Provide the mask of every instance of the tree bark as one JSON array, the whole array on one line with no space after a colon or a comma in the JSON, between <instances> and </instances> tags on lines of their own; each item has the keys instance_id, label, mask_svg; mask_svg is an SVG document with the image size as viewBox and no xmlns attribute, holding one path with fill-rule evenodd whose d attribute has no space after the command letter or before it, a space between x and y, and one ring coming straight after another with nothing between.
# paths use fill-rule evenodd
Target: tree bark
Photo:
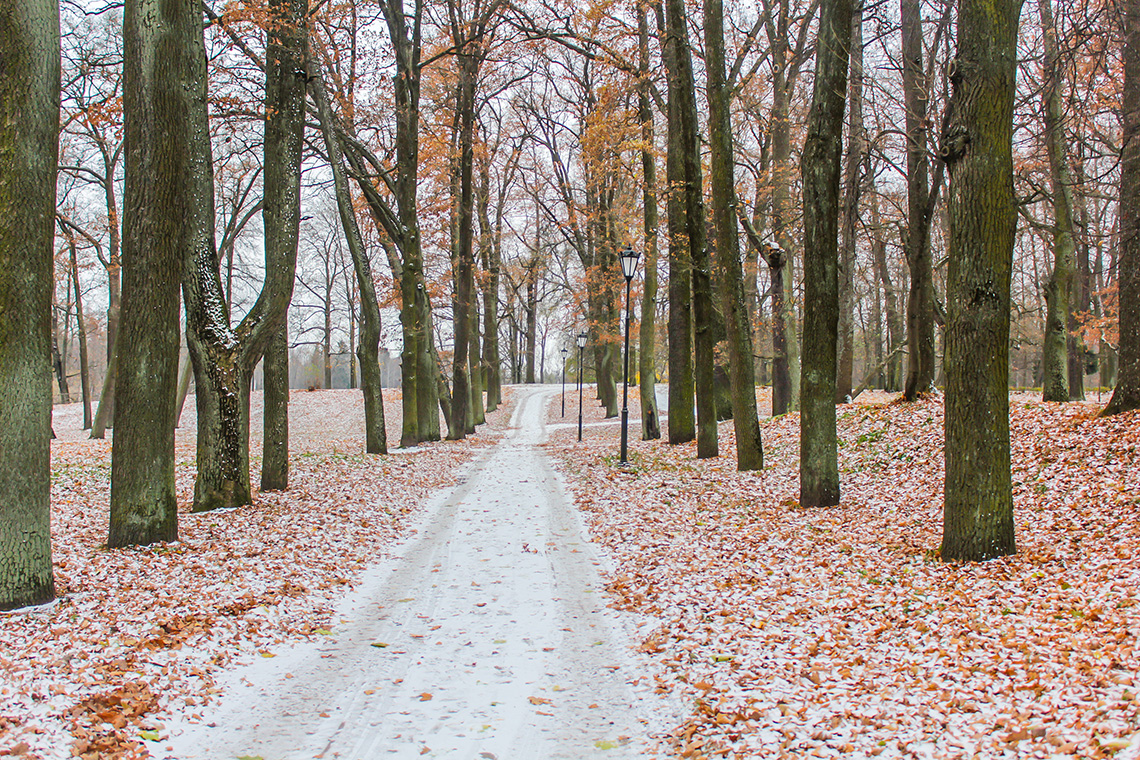
<instances>
[{"instance_id":1,"label":"tree bark","mask_svg":"<svg viewBox=\"0 0 1140 760\"><path fill-rule=\"evenodd\" d=\"M838 264L838 280L839 292L837 373L835 403L843 403L851 396L853 383L855 334L854 327L855 293L854 278L856 263L856 237L863 180L861 174L867 154L867 143L863 120L863 95L864 83L862 17L862 5L856 5L853 12L850 51L850 70L848 118L848 143L845 169L840 252Z\"/></svg>"},{"instance_id":2,"label":"tree bark","mask_svg":"<svg viewBox=\"0 0 1140 760\"><path fill-rule=\"evenodd\" d=\"M1044 43L1044 84L1043 89L1044 135L1052 188L1054 265L1050 278L1045 287L1046 319L1042 353L1043 401L1064 402L1070 399L1069 347L1070 294L1072 290L1076 248L1073 223L1072 186L1073 182L1066 156L1063 108L1061 98L1061 72L1051 0L1038 0ZM1083 372L1074 379L1079 383Z\"/></svg>"},{"instance_id":3,"label":"tree bark","mask_svg":"<svg viewBox=\"0 0 1140 760\"><path fill-rule=\"evenodd\" d=\"M206 56L199 10L186 44L193 57L191 171L186 193L193 198L188 213L192 216L190 238L184 250L183 288L187 317L187 343L194 365L198 422L197 467L193 510L200 511L241 506L252 502L249 466L249 399L251 378L268 345L284 324L293 291L300 196L300 166L304 113L305 3L301 0L275 0L270 5L273 22L270 28L266 67L267 112L265 150L265 282L256 302L238 326L232 329L219 269L219 257L214 237L213 178L208 126ZM288 422L270 420L271 428Z\"/></svg>"},{"instance_id":4,"label":"tree bark","mask_svg":"<svg viewBox=\"0 0 1140 760\"><path fill-rule=\"evenodd\" d=\"M929 87L924 73L921 0L901 0L900 10L903 64L903 84L906 115L908 226L905 241L905 253L911 275L910 294L907 303L908 371L903 397L911 402L934 386L935 374L933 280L930 244L931 211L927 149L927 104Z\"/></svg>"},{"instance_id":5,"label":"tree bark","mask_svg":"<svg viewBox=\"0 0 1140 760\"><path fill-rule=\"evenodd\" d=\"M881 231L880 196L876 195L872 210L872 223L877 232L872 244L872 248L878 280L882 283L885 318L887 329L887 345L892 348L899 345L904 340L904 326L902 316L899 311L897 301L897 293L886 261L887 242ZM884 390L898 391L903 388L902 365L898 355L893 353L888 362L883 384Z\"/></svg>"},{"instance_id":6,"label":"tree bark","mask_svg":"<svg viewBox=\"0 0 1140 760\"><path fill-rule=\"evenodd\" d=\"M54 596L50 529L51 347L51 317L53 286L53 250L59 122L60 51L58 4L47 0L13 0L0 6L0 161L0 411L0 529L0 611L49 602Z\"/></svg>"},{"instance_id":7,"label":"tree bark","mask_svg":"<svg viewBox=\"0 0 1140 760\"><path fill-rule=\"evenodd\" d=\"M288 489L289 477L289 434L288 417L289 383L288 330L287 321L271 339L265 351L262 364L264 385L263 398L263 454L260 491L279 491Z\"/></svg>"},{"instance_id":8,"label":"tree bark","mask_svg":"<svg viewBox=\"0 0 1140 760\"><path fill-rule=\"evenodd\" d=\"M1116 370L1117 382L1111 399L1101 414L1107 416L1140 408L1140 0L1127 0L1124 4L1124 80L1122 110L1123 132L1119 207L1118 214L1120 230L1117 266L1119 341Z\"/></svg>"},{"instance_id":9,"label":"tree bark","mask_svg":"<svg viewBox=\"0 0 1140 760\"><path fill-rule=\"evenodd\" d=\"M687 31L687 12L682 0L665 0L666 45L668 49L665 59L669 88L669 111L668 166L671 186L670 205L670 444L692 439L685 408L691 408L694 395L696 399L696 431L698 459L717 456L716 416L713 383L713 343L711 330L714 323L699 151L699 137L691 57ZM676 395L673 388L675 379L679 386ZM690 347L696 348L691 359ZM674 368L680 377L674 378Z\"/></svg>"},{"instance_id":10,"label":"tree bark","mask_svg":"<svg viewBox=\"0 0 1140 760\"><path fill-rule=\"evenodd\" d=\"M92 425L92 413L87 334L82 303L82 296L78 270L77 252L74 237L70 234L66 234L69 250L72 280L72 284L75 291L75 301L79 349L81 389L84 418L83 429L90 429Z\"/></svg>"},{"instance_id":11,"label":"tree bark","mask_svg":"<svg viewBox=\"0 0 1140 760\"><path fill-rule=\"evenodd\" d=\"M344 167L341 144L332 122L333 117L323 79L315 72L316 62L310 61L310 90L318 111L322 134L334 181L339 217L353 264L360 293L362 321L356 355L360 361L361 386L365 409L365 428L366 452L372 454L387 454L387 449L379 357L379 344L381 328L380 313L371 266L359 229Z\"/></svg>"},{"instance_id":12,"label":"tree bark","mask_svg":"<svg viewBox=\"0 0 1140 760\"><path fill-rule=\"evenodd\" d=\"M842 135L852 24L852 0L822 0L813 95L801 165L804 206L804 322L801 373L800 500L803 507L831 506L839 503L840 491L838 474L835 400L838 314L838 277L837 246Z\"/></svg>"},{"instance_id":13,"label":"tree bark","mask_svg":"<svg viewBox=\"0 0 1140 760\"><path fill-rule=\"evenodd\" d=\"M638 118L641 123L642 150L641 155L643 180L642 189L644 249L644 273L639 332L639 389L642 423L642 440L655 440L661 437L660 422L656 396L656 318L658 282L658 216L656 166L652 150L654 143L654 115L651 108L649 84L648 28L646 2L638 2L639 53Z\"/></svg>"},{"instance_id":14,"label":"tree bark","mask_svg":"<svg viewBox=\"0 0 1140 760\"><path fill-rule=\"evenodd\" d=\"M499 254L502 214L502 203L496 210L496 225L492 227L489 210L490 196L489 160L482 167L481 186L482 190L479 207L481 236L480 240L482 268L485 272L482 291L483 301L483 323L482 364L486 394L486 412L494 412L501 401L501 383L498 332L498 318L500 267Z\"/></svg>"},{"instance_id":15,"label":"tree bark","mask_svg":"<svg viewBox=\"0 0 1140 760\"><path fill-rule=\"evenodd\" d=\"M963 0L958 13L958 54L951 67L952 107L940 150L951 176L948 210L950 226L946 332L945 465L944 529L941 555L944 560L979 561L1016 552L1011 489L1008 375L1012 254L1017 216L1013 182L1012 121L1017 56L1016 47L1021 0Z\"/></svg>"},{"instance_id":16,"label":"tree bark","mask_svg":"<svg viewBox=\"0 0 1140 760\"><path fill-rule=\"evenodd\" d=\"M164 3L157 0L131 0L125 4L123 27L124 51L124 80L125 178L121 330L132 338L118 345L108 547L115 547L177 540L177 505L174 478L174 431L180 337L179 290L183 251L193 235L192 201L185 189L192 184L192 119L195 62L194 33L201 39L201 13L190 3Z\"/></svg>"},{"instance_id":17,"label":"tree bark","mask_svg":"<svg viewBox=\"0 0 1140 760\"><path fill-rule=\"evenodd\" d=\"M730 107L732 83L726 82L723 21L723 5L721 0L704 0L704 11L707 87L709 110L709 134L711 150L710 181L712 192L712 214L716 232L717 260L726 332L732 415L736 440L737 468L741 471L760 470L763 466L763 451L758 419L750 323L745 305L736 216L737 199L735 189L733 144Z\"/></svg>"},{"instance_id":18,"label":"tree bark","mask_svg":"<svg viewBox=\"0 0 1140 760\"><path fill-rule=\"evenodd\" d=\"M684 146L680 124L681 116L681 99L677 57L680 44L671 21L666 22L661 5L657 5L659 31L663 38L661 44L668 85L667 130L667 227L669 238L668 263L669 267L668 292L668 442L673 445L689 442L696 437L692 348L692 294L691 265L687 235L685 184L685 173L683 159Z\"/></svg>"},{"instance_id":19,"label":"tree bark","mask_svg":"<svg viewBox=\"0 0 1140 760\"><path fill-rule=\"evenodd\" d=\"M59 324L56 307L53 303L52 314L52 336L51 349L52 365L56 376L61 404L71 404L70 393L67 380L67 374L63 354L60 349ZM68 289L70 295L70 287Z\"/></svg>"},{"instance_id":20,"label":"tree bark","mask_svg":"<svg viewBox=\"0 0 1140 760\"><path fill-rule=\"evenodd\" d=\"M473 212L474 208L473 180L474 156L475 97L481 59L480 51L463 48L479 46L478 41L461 38L457 28L454 32L459 62L459 81L456 107L459 113L458 158L459 187L455 276L455 314L452 380L451 423L448 434L448 440L461 440L467 435L470 397L469 355L471 322L470 315L474 294Z\"/></svg>"}]
</instances>

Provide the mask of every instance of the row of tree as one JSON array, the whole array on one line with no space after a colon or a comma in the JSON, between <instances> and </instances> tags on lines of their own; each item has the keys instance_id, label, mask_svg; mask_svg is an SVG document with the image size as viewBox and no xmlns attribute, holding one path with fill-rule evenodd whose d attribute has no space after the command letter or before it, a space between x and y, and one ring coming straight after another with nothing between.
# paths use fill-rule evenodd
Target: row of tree
<instances>
[{"instance_id":1,"label":"row of tree","mask_svg":"<svg viewBox=\"0 0 1140 760\"><path fill-rule=\"evenodd\" d=\"M541 273L561 282L571 302L565 326L588 328L600 402L616 416L621 302L616 253L630 243L644 249L639 356L643 437L662 434L655 393L658 333L665 333L669 443L696 441L699 458L718 455L717 419L732 416L740 469L764 466L755 392L757 369L771 375L774 413L801 409L801 503L810 507L839 502L835 405L854 393L856 275L861 257L887 338L865 354L865 369L889 368L906 345L905 398L912 400L936 384L940 324L947 400L944 559L984 559L1014 551L1009 459L1008 390L1014 249L1025 228L1053 241L1041 366L1046 398L1068 398L1083 372L1073 334L1088 294L1073 299L1075 272L1087 272L1093 217L1116 218L1119 368L1110 413L1140 403L1136 316L1136 145L1140 1L1101 5L1119 13L1124 69L1118 207L1091 205L1067 158L1078 55L1058 43L1050 2L1039 0L1041 102L1050 186L1028 196L1018 191L1028 175L1015 169L1015 125L1021 0L945 2L926 22L920 0L899 0L897 17L844 0L769 0L756 9L725 8L720 0L600 3L583 9L495 0L321 3L293 0L202 5L194 0L125 2L121 49L79 34L61 82L58 4L47 0L17 0L0 12L4 68L0 93L0 416L17 421L0 432L0 608L38 602L52 596L48 486L50 419L52 256L55 234L93 246L108 275L108 372L92 431L114 424L109 547L173 540L177 535L172 444L179 405L180 314L184 312L198 418L196 511L250 503L249 392L254 368L262 361L266 385L262 490L288 487L288 312L296 279L304 173L331 187L355 285L357 342L368 452L387 452L378 361L382 306L395 303L401 323L402 446L440 438L464 438L500 400L502 319L505 243L512 234L523 261L511 291L522 308L528 376L533 374ZM883 66L897 61L903 93L900 127L869 138L865 123L867 22L877 24ZM876 172L898 163L887 146L901 133L905 157L899 233L909 283L904 330L886 251L890 188L874 190ZM233 283L235 242L260 212L265 260L239 319ZM70 181L97 193L106 212L95 230L55 194ZM65 133L89 146L82 159L57 161L61 93L65 93ZM944 65L946 92L937 98L935 65L956 15L957 51ZM814 58L809 100L799 85ZM748 200L741 172L754 178L755 198ZM768 267L769 288L760 290L760 261ZM1077 165L1101 170L1107 154ZM1034 218L1038 194L1052 208ZM755 361L763 338L770 364ZM390 281L374 270L386 260Z\"/></svg>"}]
</instances>

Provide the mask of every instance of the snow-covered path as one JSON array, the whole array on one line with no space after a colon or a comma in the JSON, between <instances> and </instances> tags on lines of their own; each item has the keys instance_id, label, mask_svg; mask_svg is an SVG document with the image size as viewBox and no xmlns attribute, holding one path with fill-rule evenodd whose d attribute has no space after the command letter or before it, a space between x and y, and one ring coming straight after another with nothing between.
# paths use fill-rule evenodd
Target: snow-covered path
<instances>
[{"instance_id":1,"label":"snow-covered path","mask_svg":"<svg viewBox=\"0 0 1140 760\"><path fill-rule=\"evenodd\" d=\"M648 734L660 726L660 705L631 651L630 623L608 609L597 569L599 563L560 480L539 444L545 439L545 405L557 387L524 389L506 438L473 464L460 485L431 504L416 535L397 548L395 557L374 567L335 620L331 636L317 644L306 644L235 671L223 699L198 722L170 723L167 758L337 758L442 757L487 760L650 756Z\"/></svg>"}]
</instances>

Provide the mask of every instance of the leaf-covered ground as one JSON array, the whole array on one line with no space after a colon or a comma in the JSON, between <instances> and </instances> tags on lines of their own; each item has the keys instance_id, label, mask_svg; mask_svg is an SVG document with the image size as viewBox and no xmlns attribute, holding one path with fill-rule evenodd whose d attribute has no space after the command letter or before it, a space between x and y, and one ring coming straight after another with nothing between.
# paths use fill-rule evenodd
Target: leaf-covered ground
<instances>
[{"instance_id":1,"label":"leaf-covered ground","mask_svg":"<svg viewBox=\"0 0 1140 760\"><path fill-rule=\"evenodd\" d=\"M639 427L631 429L632 467L617 467L618 426L588 424L582 444L567 427L549 445L560 459L594 537L617 558L610 589L619 595L618 605L657 617L661 627L641 645L659 661L658 688L678 692L693 706L691 717L675 734L675 749L681 757L826 757L839 755L897 757L1135 757L1140 754L1140 472L1140 414L1097 420L1095 404L1043 404L1026 394L1011 398L1017 555L983 564L947 564L939 561L943 472L942 397L907 406L879 393L838 409L842 500L836 509L802 509L798 504L798 414L762 422L767 467L760 473L736 473L731 422L720 424L720 458L697 461L694 446L639 441ZM600 422L600 410L586 398L588 419Z\"/></svg>"},{"instance_id":2,"label":"leaf-covered ground","mask_svg":"<svg viewBox=\"0 0 1140 760\"><path fill-rule=\"evenodd\" d=\"M56 407L52 462L53 548L58 600L49 606L0 616L0 755L39 757L136 758L162 749L162 713L173 708L192 709L216 693L215 674L236 658L255 657L280 641L322 634L334 602L368 562L378 559L405 528L413 511L435 489L454 483L457 467L498 437L509 420L510 409L502 409L468 441L436 443L379 457L364 454L360 391L295 391L291 404L291 486L287 492L257 494L251 507L203 514L190 514L194 472L193 398L189 400L177 438L180 541L138 549L105 550L109 499L110 441L87 441L78 406ZM389 440L399 438L399 393L385 391ZM260 431L256 424L252 438L254 485L258 480ZM259 395L255 394L252 419L260 419Z\"/></svg>"}]
</instances>

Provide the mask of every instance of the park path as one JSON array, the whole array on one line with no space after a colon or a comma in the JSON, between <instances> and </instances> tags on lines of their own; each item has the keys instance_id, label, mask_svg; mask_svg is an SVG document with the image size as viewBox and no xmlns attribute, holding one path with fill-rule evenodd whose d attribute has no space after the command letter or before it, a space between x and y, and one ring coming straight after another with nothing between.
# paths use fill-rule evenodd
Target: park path
<instances>
[{"instance_id":1,"label":"park path","mask_svg":"<svg viewBox=\"0 0 1140 760\"><path fill-rule=\"evenodd\" d=\"M523 387L507 436L468 468L460 484L430 505L417 533L394 550L396 556L371 569L325 640L297 647L235 672L222 700L197 723L171 723L168 757L178 759L256 757L265 759L429 757L472 758L479 760L651 757L649 734L664 728L662 706L652 694L651 680L632 652L632 622L609 609L598 569L600 560L587 538L562 482L540 445L546 438L545 407L558 387Z\"/></svg>"}]
</instances>

